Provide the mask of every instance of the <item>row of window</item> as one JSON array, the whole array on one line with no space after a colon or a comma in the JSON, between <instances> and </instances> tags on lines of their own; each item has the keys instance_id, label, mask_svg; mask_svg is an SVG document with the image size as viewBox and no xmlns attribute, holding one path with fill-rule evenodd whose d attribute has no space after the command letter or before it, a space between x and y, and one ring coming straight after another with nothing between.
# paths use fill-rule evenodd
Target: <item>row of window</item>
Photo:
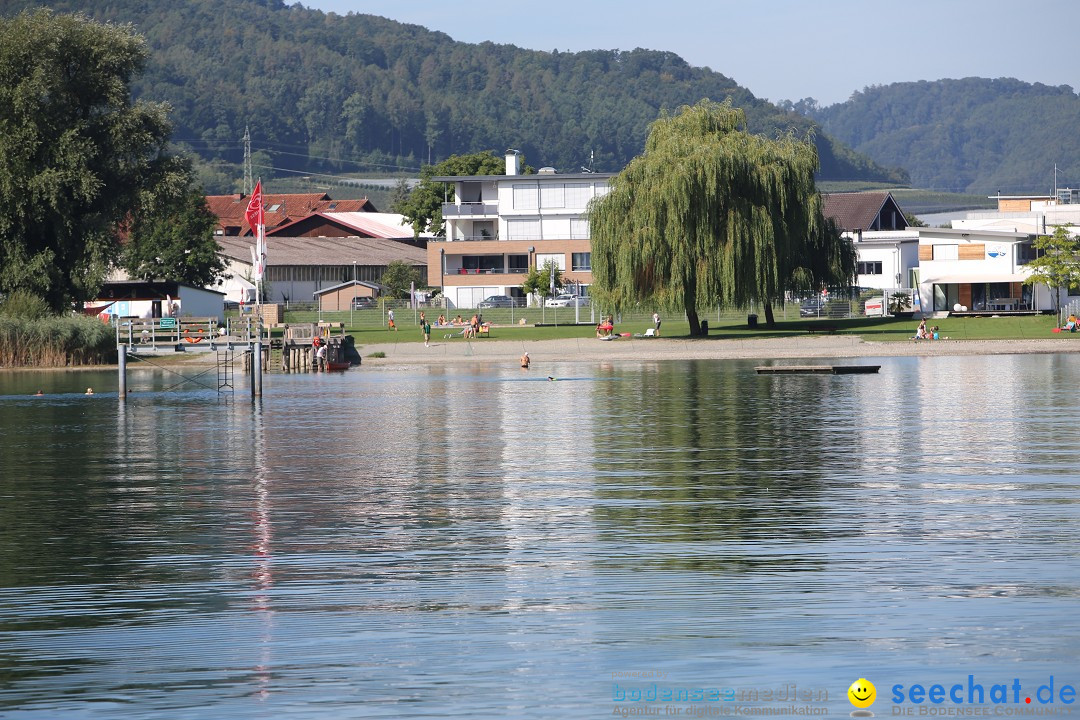
<instances>
[{"instance_id":1,"label":"row of window","mask_svg":"<svg viewBox=\"0 0 1080 720\"><path fill-rule=\"evenodd\" d=\"M585 210L590 200L595 196L602 196L610 190L606 183L572 182L562 183L530 183L514 184L512 188L513 196L513 208L517 210L542 208L547 209L558 209L567 208Z\"/></svg>"},{"instance_id":2,"label":"row of window","mask_svg":"<svg viewBox=\"0 0 1080 720\"><path fill-rule=\"evenodd\" d=\"M385 271L385 267L363 266L329 266L307 265L298 266L292 265L271 265L266 268L266 281L271 282L318 282L335 284L349 281L353 279L368 282L377 282Z\"/></svg>"},{"instance_id":3,"label":"row of window","mask_svg":"<svg viewBox=\"0 0 1080 720\"><path fill-rule=\"evenodd\" d=\"M461 260L461 268L467 270L504 272L503 255L462 255ZM505 256L505 272L512 273L527 273L529 269L529 256L525 254L510 254ZM566 255L562 253L537 253L535 257L536 268L542 267L552 261L560 270L566 271ZM591 252L577 252L571 254L571 267L573 271L591 271Z\"/></svg>"},{"instance_id":4,"label":"row of window","mask_svg":"<svg viewBox=\"0 0 1080 720\"><path fill-rule=\"evenodd\" d=\"M516 218L506 220L507 240L542 240L548 235L548 239L590 239L589 221L584 218L561 219L547 220L542 229L541 218Z\"/></svg>"}]
</instances>

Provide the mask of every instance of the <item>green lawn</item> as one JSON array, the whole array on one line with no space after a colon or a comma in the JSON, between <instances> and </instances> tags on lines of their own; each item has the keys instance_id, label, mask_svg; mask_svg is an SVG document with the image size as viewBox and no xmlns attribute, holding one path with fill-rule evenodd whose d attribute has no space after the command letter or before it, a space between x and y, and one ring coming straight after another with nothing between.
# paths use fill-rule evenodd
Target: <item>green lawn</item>
<instances>
[{"instance_id":1,"label":"green lawn","mask_svg":"<svg viewBox=\"0 0 1080 720\"><path fill-rule=\"evenodd\" d=\"M778 315L777 328L764 328L764 315L759 312L759 328L752 330L747 328L745 312L726 314L720 317L714 312L709 319L711 339L733 339L806 336L808 327L823 325L836 326L839 335L856 335L872 341L908 341L914 334L919 321L911 319L881 318L826 319L797 319L790 311L787 320ZM1052 332L1056 318L1051 315L1026 316L928 319L928 325L939 325L941 336L954 340L1060 338L1080 339L1080 334L1057 334ZM346 332L353 335L358 346L389 342L421 342L423 337L410 309L395 311L399 331L388 331L383 324L383 314L378 310L355 311L350 322L350 313L321 313L324 321L345 322ZM532 341L565 338L595 338L595 326L591 324L535 327L541 320L540 313L531 309L524 312L528 325L510 325L509 310L484 311L484 319L497 324L492 331L492 339ZM650 313L623 314L622 322L616 322L616 333L642 333L652 325ZM665 316L662 327L663 337L689 338L689 326L685 319ZM286 317L286 322L313 322L319 318L315 312L289 312ZM433 339L441 340L450 330L432 328ZM573 317L572 310L559 313L560 323L571 322ZM581 314L582 320L589 320L584 308ZM550 309L546 318L550 323L552 319ZM523 314L515 310L515 320Z\"/></svg>"}]
</instances>

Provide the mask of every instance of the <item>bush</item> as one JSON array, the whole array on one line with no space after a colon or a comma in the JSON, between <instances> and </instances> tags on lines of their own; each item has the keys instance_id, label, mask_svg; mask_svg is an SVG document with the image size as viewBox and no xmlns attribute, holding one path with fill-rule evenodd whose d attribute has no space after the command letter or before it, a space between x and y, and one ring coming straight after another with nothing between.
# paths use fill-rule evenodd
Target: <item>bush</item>
<instances>
[{"instance_id":1,"label":"bush","mask_svg":"<svg viewBox=\"0 0 1080 720\"><path fill-rule=\"evenodd\" d=\"M48 304L44 299L25 290L16 290L6 296L0 304L0 316L17 318L40 319L49 316L52 312Z\"/></svg>"},{"instance_id":2,"label":"bush","mask_svg":"<svg viewBox=\"0 0 1080 720\"><path fill-rule=\"evenodd\" d=\"M50 316L34 319L0 314L0 366L9 367L31 366L38 367L57 367L100 364L115 361L115 330L95 318L83 316Z\"/></svg>"}]
</instances>

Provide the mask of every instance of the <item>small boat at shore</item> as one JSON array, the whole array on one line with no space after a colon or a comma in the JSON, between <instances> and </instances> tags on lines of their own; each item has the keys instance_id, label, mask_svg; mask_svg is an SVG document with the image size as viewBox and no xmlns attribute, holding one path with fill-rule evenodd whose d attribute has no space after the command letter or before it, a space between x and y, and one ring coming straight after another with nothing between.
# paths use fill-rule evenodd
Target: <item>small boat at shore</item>
<instances>
[{"instance_id":1,"label":"small boat at shore","mask_svg":"<svg viewBox=\"0 0 1080 720\"><path fill-rule=\"evenodd\" d=\"M345 362L329 361L327 364L327 372L343 372L347 370L351 367L351 363L346 361Z\"/></svg>"}]
</instances>

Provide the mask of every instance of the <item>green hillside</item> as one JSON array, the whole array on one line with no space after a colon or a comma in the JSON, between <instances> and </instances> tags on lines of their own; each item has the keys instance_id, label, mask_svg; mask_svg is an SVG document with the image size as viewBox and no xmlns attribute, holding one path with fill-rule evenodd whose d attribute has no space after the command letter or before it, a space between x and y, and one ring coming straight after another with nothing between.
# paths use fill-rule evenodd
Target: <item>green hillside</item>
<instances>
[{"instance_id":1,"label":"green hillside","mask_svg":"<svg viewBox=\"0 0 1080 720\"><path fill-rule=\"evenodd\" d=\"M911 173L911 185L935 190L984 194L1047 192L1052 189L1056 162L1060 186L1080 187L1080 98L1069 86L1053 87L1010 79L967 78L958 80L923 81L872 87L856 93L846 102L821 109L804 101L794 106L820 122L825 131L884 165L902 165Z\"/></svg>"},{"instance_id":2,"label":"green hillside","mask_svg":"<svg viewBox=\"0 0 1080 720\"><path fill-rule=\"evenodd\" d=\"M598 50L574 53L530 51L507 45L460 43L441 33L371 15L338 16L274 0L190 0L168 3L139 0L58 0L45 4L57 11L80 11L97 20L130 23L147 38L153 54L149 69L135 83L136 94L173 105L174 140L203 156L203 178L223 184L234 180L245 126L250 126L261 174L417 171L418 166L456 154L513 147L523 151L529 164L573 171L590 164L597 171L617 171L642 150L648 124L662 111L705 98L728 99L746 111L750 131L771 135L792 130L799 134L815 131L824 179L906 182L904 171L885 169L826 136L811 120L763 101L719 72L693 67L671 52ZM40 3L29 0L0 0L0 14L7 16Z\"/></svg>"}]
</instances>

